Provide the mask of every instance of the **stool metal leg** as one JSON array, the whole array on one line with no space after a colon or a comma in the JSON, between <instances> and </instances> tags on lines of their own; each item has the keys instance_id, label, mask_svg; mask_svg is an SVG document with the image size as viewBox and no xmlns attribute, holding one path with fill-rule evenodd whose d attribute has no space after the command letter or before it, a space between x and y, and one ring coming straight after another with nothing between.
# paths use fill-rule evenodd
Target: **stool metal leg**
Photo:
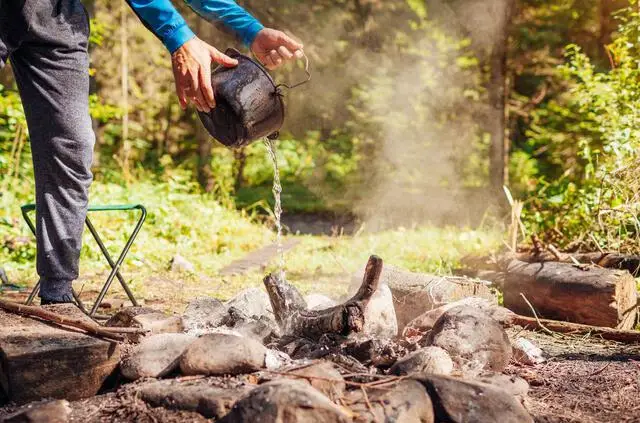
<instances>
[{"instance_id":1,"label":"stool metal leg","mask_svg":"<svg viewBox=\"0 0 640 423\"><path fill-rule=\"evenodd\" d=\"M108 262L112 270L116 269L116 274L116 276L127 295L133 306L139 306L134 296L119 270L114 262L95 228L89 219L87 217L86 224L90 232L94 238L100 249L103 255Z\"/></svg>"},{"instance_id":2,"label":"stool metal leg","mask_svg":"<svg viewBox=\"0 0 640 423\"><path fill-rule=\"evenodd\" d=\"M89 315L93 316L100 304L103 300L114 278L130 249L142 226L146 217L147 211L142 205L138 207L141 211L141 216L126 244L111 271L98 297L91 310ZM133 296L127 286L126 290L127 294L131 294L131 299ZM124 283L123 287L127 285Z\"/></svg>"},{"instance_id":3,"label":"stool metal leg","mask_svg":"<svg viewBox=\"0 0 640 423\"><path fill-rule=\"evenodd\" d=\"M31 292L25 303L26 305L30 305L32 304L35 297L38 294L40 286L40 282L38 281Z\"/></svg>"},{"instance_id":4,"label":"stool metal leg","mask_svg":"<svg viewBox=\"0 0 640 423\"><path fill-rule=\"evenodd\" d=\"M90 220L87 215L85 222L101 251L112 269L99 295L90 312L87 312L77 293L72 289L73 296L78 305L81 310L90 316L94 315L105 296L112 283L116 276L134 306L139 306L129 287L126 283L119 270L134 241L136 238L146 218L147 213L145 207L141 205L137 205L131 209L140 209L141 215L135 227L116 262L114 263L109 253ZM23 206L21 211L25 221L34 235L36 237L36 230L35 226L28 215L28 211L36 209L32 206ZM35 297L39 291L40 285L38 281L25 303L28 305L32 304Z\"/></svg>"}]
</instances>

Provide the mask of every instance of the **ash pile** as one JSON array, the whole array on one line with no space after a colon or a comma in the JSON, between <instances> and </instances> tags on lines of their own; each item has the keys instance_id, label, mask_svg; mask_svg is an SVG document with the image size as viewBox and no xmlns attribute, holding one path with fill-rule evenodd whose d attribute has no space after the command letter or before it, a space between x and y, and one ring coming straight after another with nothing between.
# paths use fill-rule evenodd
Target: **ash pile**
<instances>
[{"instance_id":1,"label":"ash pile","mask_svg":"<svg viewBox=\"0 0 640 423\"><path fill-rule=\"evenodd\" d=\"M101 339L81 333L50 334L60 328L27 328L26 321L13 322L15 337L10 349L3 343L2 385L3 401L13 404L13 411L3 421L74 421L74 404L86 397L130 398L138 408L166 410L191 421L254 422L533 422L526 408L528 382L503 372L509 364L532 365L543 359L533 345L509 337L505 328L511 325L512 312L499 306L489 282L463 277L442 277L412 273L384 266L381 259L373 255L351 285L351 296L339 302L318 294L303 297L294 286L276 274L264 278L265 289L251 288L224 303L212 298L195 298L181 315L168 316L146 307L124 308L107 321L106 327L142 329L126 333L126 342ZM102 405L88 415L76 416L91 421L145 421L138 415ZM36 353L28 335L45 331L57 342L40 342ZM62 399L42 402L43 397Z\"/></svg>"}]
</instances>

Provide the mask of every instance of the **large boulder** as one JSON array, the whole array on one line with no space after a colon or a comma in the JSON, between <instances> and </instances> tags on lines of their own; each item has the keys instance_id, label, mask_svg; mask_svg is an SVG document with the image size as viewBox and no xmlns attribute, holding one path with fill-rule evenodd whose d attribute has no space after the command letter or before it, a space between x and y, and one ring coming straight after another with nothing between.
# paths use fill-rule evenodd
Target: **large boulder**
<instances>
[{"instance_id":1,"label":"large boulder","mask_svg":"<svg viewBox=\"0 0 640 423\"><path fill-rule=\"evenodd\" d=\"M443 276L411 272L386 264L382 271L380 281L382 285L387 285L391 291L399 330L402 331L407 323L425 312L438 307L443 304L449 303L466 297L473 296L485 298L497 304L497 299L490 289L490 282L462 277ZM364 272L364 267L353 277L353 283L361 283Z\"/></svg>"},{"instance_id":2,"label":"large boulder","mask_svg":"<svg viewBox=\"0 0 640 423\"><path fill-rule=\"evenodd\" d=\"M120 367L122 375L129 380L135 380L144 377L151 377L156 378L164 376L175 370L178 366L181 357L189 345L195 341L195 337L185 334L167 333L161 334L153 335L144 339L133 351L130 355L121 362Z\"/></svg>"},{"instance_id":3,"label":"large boulder","mask_svg":"<svg viewBox=\"0 0 640 423\"><path fill-rule=\"evenodd\" d=\"M484 371L489 370L499 372L503 371L510 361L512 354L511 344L507 334L501 325L486 313L478 309L467 307L458 307L447 311L438 319L433 328L425 337L426 345L441 347L448 352L457 367L464 375L472 377Z\"/></svg>"},{"instance_id":4,"label":"large boulder","mask_svg":"<svg viewBox=\"0 0 640 423\"><path fill-rule=\"evenodd\" d=\"M387 387L379 389L367 389L366 396L362 390L351 391L347 401L354 404L349 407L355 415L355 421L362 423L394 422L403 423L434 423L433 405L424 387L419 382L412 380L403 380L391 388Z\"/></svg>"},{"instance_id":5,"label":"large boulder","mask_svg":"<svg viewBox=\"0 0 640 423\"><path fill-rule=\"evenodd\" d=\"M254 317L258 318L262 316L273 320L273 310L268 295L264 289L258 288L249 288L242 291L225 303L228 309L232 307L249 317Z\"/></svg>"},{"instance_id":6,"label":"large boulder","mask_svg":"<svg viewBox=\"0 0 640 423\"><path fill-rule=\"evenodd\" d=\"M296 380L279 379L261 385L251 391L248 395L236 402L232 409L221 421L225 423L248 422L273 423L345 423L353 421L345 410L331 402L326 396L305 382Z\"/></svg>"},{"instance_id":7,"label":"large boulder","mask_svg":"<svg viewBox=\"0 0 640 423\"><path fill-rule=\"evenodd\" d=\"M453 370L453 362L447 351L439 347L431 346L416 350L396 362L390 369L390 374L401 375L407 375L419 373L450 375Z\"/></svg>"},{"instance_id":8,"label":"large boulder","mask_svg":"<svg viewBox=\"0 0 640 423\"><path fill-rule=\"evenodd\" d=\"M440 422L463 423L485 423L489 422L512 423L533 423L533 419L517 399L506 391L488 384L473 382L450 377L432 374L413 377L424 385L434 406L436 421Z\"/></svg>"},{"instance_id":9,"label":"large boulder","mask_svg":"<svg viewBox=\"0 0 640 423\"><path fill-rule=\"evenodd\" d=\"M23 403L48 398L74 400L90 397L96 394L107 378L117 367L120 360L121 348L117 342L111 342L78 332L60 328L43 322L0 311L0 401L7 400L17 403ZM74 305L70 304L48 306L44 308L56 313L66 315L74 319L84 319L88 322L93 322Z\"/></svg>"},{"instance_id":10,"label":"large boulder","mask_svg":"<svg viewBox=\"0 0 640 423\"><path fill-rule=\"evenodd\" d=\"M182 356L180 362L180 369L184 375L233 375L253 372L265 367L266 348L258 342L249 338L225 334L209 334L201 337L190 345Z\"/></svg>"},{"instance_id":11,"label":"large boulder","mask_svg":"<svg viewBox=\"0 0 640 423\"><path fill-rule=\"evenodd\" d=\"M197 336L204 334L216 332L214 331L223 324L223 320L227 312L227 307L220 301L214 298L208 297L198 297L191 300L183 312L182 319L185 332Z\"/></svg>"},{"instance_id":12,"label":"large boulder","mask_svg":"<svg viewBox=\"0 0 640 423\"><path fill-rule=\"evenodd\" d=\"M365 310L365 322L364 327L360 334L368 335L379 338L392 338L396 336L398 332L398 327L392 294L387 284L381 283L369 302ZM349 289L350 297L356 294L362 283L362 278L359 280L353 279ZM342 300L347 300L347 297Z\"/></svg>"},{"instance_id":13,"label":"large boulder","mask_svg":"<svg viewBox=\"0 0 640 423\"><path fill-rule=\"evenodd\" d=\"M485 298L475 297L469 297L453 302L449 303L428 311L410 321L405 327L403 331L403 336L408 337L412 336L417 333L423 334L432 329L438 319L447 311L459 307L465 307L478 309L490 315L495 320L502 324L508 324L514 313L507 309L498 305L494 302Z\"/></svg>"}]
</instances>

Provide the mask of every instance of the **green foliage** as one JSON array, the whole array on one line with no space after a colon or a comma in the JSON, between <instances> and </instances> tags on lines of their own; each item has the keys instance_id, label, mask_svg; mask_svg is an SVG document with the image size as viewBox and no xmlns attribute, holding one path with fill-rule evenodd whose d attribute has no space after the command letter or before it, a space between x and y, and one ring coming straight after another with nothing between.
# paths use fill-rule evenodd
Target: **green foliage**
<instances>
[{"instance_id":1,"label":"green foliage","mask_svg":"<svg viewBox=\"0 0 640 423\"><path fill-rule=\"evenodd\" d=\"M640 226L637 219L640 189L640 175L637 169L640 140L640 71L637 44L640 21L634 7L620 13L621 24L618 35L609 47L614 67L606 71L599 71L586 54L578 46L570 45L566 51L567 63L559 68L559 76L569 85L566 93L534 112L528 143L531 151L546 157L545 168L535 169L544 175L533 188L529 188L533 194L524 215L534 232L563 234L559 241L584 240L588 243L606 244L611 248L637 248L637 239L640 233Z\"/></svg>"}]
</instances>

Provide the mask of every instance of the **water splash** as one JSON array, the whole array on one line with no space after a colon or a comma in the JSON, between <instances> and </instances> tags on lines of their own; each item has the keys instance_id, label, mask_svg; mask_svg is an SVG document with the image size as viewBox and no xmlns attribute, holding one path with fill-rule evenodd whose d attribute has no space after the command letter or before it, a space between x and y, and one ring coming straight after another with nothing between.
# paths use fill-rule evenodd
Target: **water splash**
<instances>
[{"instance_id":1,"label":"water splash","mask_svg":"<svg viewBox=\"0 0 640 423\"><path fill-rule=\"evenodd\" d=\"M281 186L279 170L277 159L277 152L274 141L268 138L264 138L264 143L272 163L274 171L274 178L272 191L274 196L274 215L276 230L277 230L276 241L277 253L279 257L279 266L280 276L284 281L285 277L285 263L284 252L282 244L282 231L281 216L282 212L281 199L282 186Z\"/></svg>"}]
</instances>

